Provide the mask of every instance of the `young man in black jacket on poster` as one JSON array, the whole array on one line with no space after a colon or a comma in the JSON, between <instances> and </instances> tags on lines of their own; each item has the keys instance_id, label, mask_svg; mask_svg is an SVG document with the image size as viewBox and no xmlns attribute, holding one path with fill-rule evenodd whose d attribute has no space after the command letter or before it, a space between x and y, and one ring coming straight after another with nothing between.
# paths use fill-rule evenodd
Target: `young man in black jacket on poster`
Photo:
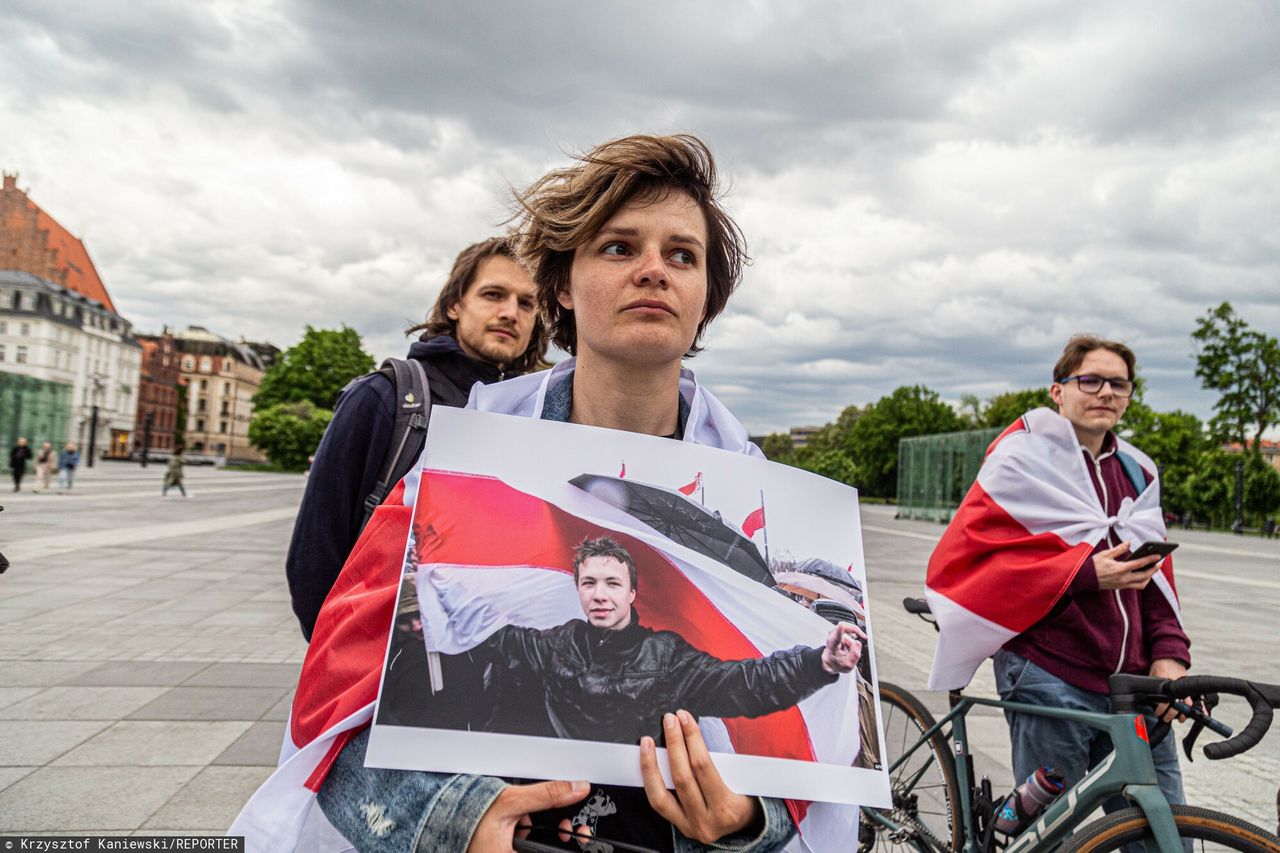
<instances>
[{"instance_id":1,"label":"young man in black jacket on poster","mask_svg":"<svg viewBox=\"0 0 1280 853\"><path fill-rule=\"evenodd\" d=\"M534 284L514 259L514 253L506 238L493 238L466 248L459 256L426 322L409 329L406 334L423 333L411 346L408 357L419 362L427 375L432 405L463 407L475 382L491 383L536 369L546 355L547 339L536 311ZM352 384L343 393L314 458L285 564L294 610L304 635L310 640L318 612L357 539L365 517L364 499L374 490L389 453L395 417L396 390L385 374L373 373Z\"/></svg>"}]
</instances>

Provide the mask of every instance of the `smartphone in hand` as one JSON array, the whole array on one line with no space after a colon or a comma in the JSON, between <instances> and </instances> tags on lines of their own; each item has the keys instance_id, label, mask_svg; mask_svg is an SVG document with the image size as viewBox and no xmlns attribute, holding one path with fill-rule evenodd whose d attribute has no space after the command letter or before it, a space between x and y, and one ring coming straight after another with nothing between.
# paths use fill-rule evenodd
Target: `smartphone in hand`
<instances>
[{"instance_id":1,"label":"smartphone in hand","mask_svg":"<svg viewBox=\"0 0 1280 853\"><path fill-rule=\"evenodd\" d=\"M1130 552L1125 561L1137 560L1154 555L1159 555L1162 559L1170 554L1178 547L1178 543L1161 541L1149 541L1141 544L1137 549Z\"/></svg>"}]
</instances>

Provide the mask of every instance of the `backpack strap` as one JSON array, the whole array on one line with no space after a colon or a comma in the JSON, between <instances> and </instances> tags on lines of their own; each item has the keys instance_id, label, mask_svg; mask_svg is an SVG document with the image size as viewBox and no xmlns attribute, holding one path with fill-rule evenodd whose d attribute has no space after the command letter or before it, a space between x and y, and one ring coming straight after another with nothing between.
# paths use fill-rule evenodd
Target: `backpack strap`
<instances>
[{"instance_id":1,"label":"backpack strap","mask_svg":"<svg viewBox=\"0 0 1280 853\"><path fill-rule=\"evenodd\" d=\"M364 514L360 527L362 531L373 512L385 499L391 488L407 473L420 453L424 443L431 410L430 388L425 371L416 359L389 359L385 360L378 371L394 384L394 425L388 452L385 458L381 475L373 490L364 500Z\"/></svg>"},{"instance_id":2,"label":"backpack strap","mask_svg":"<svg viewBox=\"0 0 1280 853\"><path fill-rule=\"evenodd\" d=\"M1142 494L1148 485L1145 472L1137 461L1130 455L1117 449L1116 456L1124 472L1138 494Z\"/></svg>"}]
</instances>

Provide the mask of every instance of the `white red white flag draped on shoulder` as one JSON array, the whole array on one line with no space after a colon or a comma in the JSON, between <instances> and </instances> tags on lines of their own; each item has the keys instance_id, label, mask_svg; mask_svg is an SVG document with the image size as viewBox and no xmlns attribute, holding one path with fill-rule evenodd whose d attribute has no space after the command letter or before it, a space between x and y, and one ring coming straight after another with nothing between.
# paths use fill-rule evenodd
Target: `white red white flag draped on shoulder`
<instances>
[{"instance_id":1,"label":"white red white flag draped on shoulder","mask_svg":"<svg viewBox=\"0 0 1280 853\"><path fill-rule=\"evenodd\" d=\"M1106 515L1094 488L1083 452L1070 421L1045 407L1026 413L992 443L976 480L953 517L929 561L925 592L940 629L928 687L934 691L964 688L983 661L1050 612L1096 545L1113 529L1118 539L1135 544L1166 538L1158 479L1154 479L1136 499L1125 498L1115 516ZM1153 579L1180 618L1170 557ZM1151 459L1128 442L1118 440L1118 451L1129 455L1153 479L1158 471Z\"/></svg>"}]
</instances>

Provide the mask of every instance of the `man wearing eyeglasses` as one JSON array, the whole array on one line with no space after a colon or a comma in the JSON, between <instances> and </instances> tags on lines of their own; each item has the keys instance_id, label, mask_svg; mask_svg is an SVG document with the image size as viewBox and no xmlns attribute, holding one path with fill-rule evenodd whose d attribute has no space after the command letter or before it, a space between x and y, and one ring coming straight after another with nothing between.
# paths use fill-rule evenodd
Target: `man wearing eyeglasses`
<instances>
[{"instance_id":1,"label":"man wearing eyeglasses","mask_svg":"<svg viewBox=\"0 0 1280 853\"><path fill-rule=\"evenodd\" d=\"M1107 677L1120 671L1173 679L1183 676L1190 664L1189 641L1180 623L1170 584L1155 583L1161 556L1129 559L1130 546L1116 530L1118 518L1126 517L1141 493L1155 484L1156 473L1148 458L1117 438L1113 430L1127 409L1134 389L1135 355L1126 345L1092 336L1073 336L1055 367L1050 392L1059 416L1068 421L1078 443L1079 459L1110 527L1069 577L1066 588L1043 617L1006 643L993 657L997 686L1005 700L1101 712L1109 711ZM1081 724L1006 711L1011 733L1015 779L1024 780L1040 766L1055 767L1070 787L1112 750L1108 736ZM1153 750L1161 790L1171 802L1185 802L1173 736ZM1068 438L1057 466L1071 465L1070 433L1062 432ZM1037 413L1032 411L1022 421L1033 432ZM1037 417L1051 427L1053 418L1045 409ZM1172 719L1176 712L1164 711L1165 719Z\"/></svg>"}]
</instances>

